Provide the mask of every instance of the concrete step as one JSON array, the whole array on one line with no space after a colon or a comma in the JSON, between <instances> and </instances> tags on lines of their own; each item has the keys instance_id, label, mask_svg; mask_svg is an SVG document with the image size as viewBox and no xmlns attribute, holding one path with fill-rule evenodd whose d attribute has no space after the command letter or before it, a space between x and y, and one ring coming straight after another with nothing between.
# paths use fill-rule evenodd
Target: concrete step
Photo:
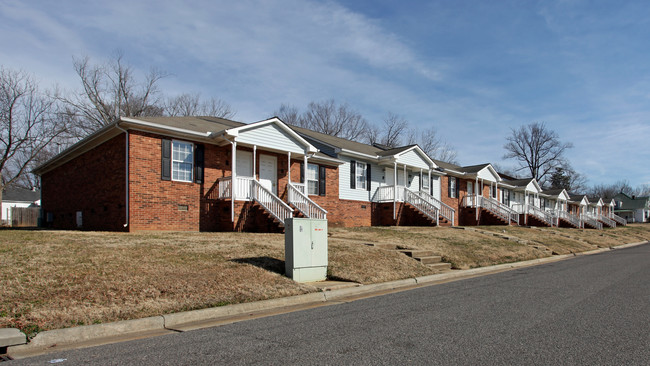
<instances>
[{"instance_id":1,"label":"concrete step","mask_svg":"<svg viewBox=\"0 0 650 366\"><path fill-rule=\"evenodd\" d=\"M428 264L427 266L433 269L435 269L440 271L451 270L451 265L450 263L446 263L442 262L440 263L436 263Z\"/></svg>"},{"instance_id":2,"label":"concrete step","mask_svg":"<svg viewBox=\"0 0 650 366\"><path fill-rule=\"evenodd\" d=\"M398 246L394 244L378 243L372 243L372 246L382 249L394 250L399 249L396 247Z\"/></svg>"},{"instance_id":3,"label":"concrete step","mask_svg":"<svg viewBox=\"0 0 650 366\"><path fill-rule=\"evenodd\" d=\"M441 263L442 258L440 257L442 256L428 256L424 257L413 257L417 260L418 260L423 264L427 265L431 265L439 263Z\"/></svg>"},{"instance_id":4,"label":"concrete step","mask_svg":"<svg viewBox=\"0 0 650 366\"><path fill-rule=\"evenodd\" d=\"M435 254L433 251L429 250L409 249L407 250L401 250L401 252L413 258L424 257L434 256Z\"/></svg>"}]
</instances>

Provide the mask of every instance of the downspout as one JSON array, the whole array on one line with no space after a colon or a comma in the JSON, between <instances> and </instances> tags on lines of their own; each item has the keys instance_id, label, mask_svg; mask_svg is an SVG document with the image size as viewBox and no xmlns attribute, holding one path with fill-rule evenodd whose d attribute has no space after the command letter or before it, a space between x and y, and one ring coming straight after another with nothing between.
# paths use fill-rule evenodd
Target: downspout
<instances>
[{"instance_id":1,"label":"downspout","mask_svg":"<svg viewBox=\"0 0 650 366\"><path fill-rule=\"evenodd\" d=\"M126 155L125 160L125 209L126 218L125 221L126 221L123 225L124 228L128 228L130 215L129 214L129 135L128 131L120 127L118 123L115 124L116 128L125 133L125 138L126 142L125 151Z\"/></svg>"}]
</instances>

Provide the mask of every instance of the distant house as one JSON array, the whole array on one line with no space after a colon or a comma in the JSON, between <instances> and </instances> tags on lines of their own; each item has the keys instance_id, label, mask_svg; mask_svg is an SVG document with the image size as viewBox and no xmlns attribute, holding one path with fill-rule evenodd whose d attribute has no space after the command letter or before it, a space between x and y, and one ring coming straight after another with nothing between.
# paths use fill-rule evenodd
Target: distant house
<instances>
[{"instance_id":1,"label":"distant house","mask_svg":"<svg viewBox=\"0 0 650 366\"><path fill-rule=\"evenodd\" d=\"M36 189L28 189L16 187L6 187L2 196L2 217L1 215L2 224L7 225L11 225L12 216L11 212L13 207L25 208L26 207L36 207L40 206L41 200L41 192Z\"/></svg>"},{"instance_id":2,"label":"distant house","mask_svg":"<svg viewBox=\"0 0 650 366\"><path fill-rule=\"evenodd\" d=\"M614 198L616 205L614 211L617 215L622 217L629 222L650 222L650 196L641 196L643 197L629 196L622 192L614 196Z\"/></svg>"}]
</instances>

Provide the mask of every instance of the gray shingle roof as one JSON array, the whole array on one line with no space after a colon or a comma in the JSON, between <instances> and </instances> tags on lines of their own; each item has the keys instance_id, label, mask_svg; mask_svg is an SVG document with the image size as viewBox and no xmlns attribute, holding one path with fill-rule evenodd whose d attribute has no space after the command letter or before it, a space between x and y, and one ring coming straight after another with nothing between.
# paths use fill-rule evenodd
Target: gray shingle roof
<instances>
[{"instance_id":1,"label":"gray shingle roof","mask_svg":"<svg viewBox=\"0 0 650 366\"><path fill-rule=\"evenodd\" d=\"M3 193L3 201L28 202L34 202L41 199L41 193L39 189L35 191L28 189L16 187L6 187Z\"/></svg>"}]
</instances>

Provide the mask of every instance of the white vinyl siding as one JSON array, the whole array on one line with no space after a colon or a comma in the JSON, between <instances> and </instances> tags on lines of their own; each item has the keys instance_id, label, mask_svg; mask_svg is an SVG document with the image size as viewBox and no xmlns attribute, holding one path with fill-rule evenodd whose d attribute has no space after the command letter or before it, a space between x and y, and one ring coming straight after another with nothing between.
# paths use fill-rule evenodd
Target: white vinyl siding
<instances>
[{"instance_id":1,"label":"white vinyl siding","mask_svg":"<svg viewBox=\"0 0 650 366\"><path fill-rule=\"evenodd\" d=\"M308 195L319 195L319 166L314 164L308 164L307 175L306 179L307 183Z\"/></svg>"},{"instance_id":2,"label":"white vinyl siding","mask_svg":"<svg viewBox=\"0 0 650 366\"><path fill-rule=\"evenodd\" d=\"M274 124L267 124L262 126L244 130L239 132L239 135L236 142L245 144L254 145L282 151L296 153L300 154L304 153L304 145L279 127Z\"/></svg>"},{"instance_id":3,"label":"white vinyl siding","mask_svg":"<svg viewBox=\"0 0 650 366\"><path fill-rule=\"evenodd\" d=\"M415 151L417 150L412 150L398 156L397 161L398 166L401 165L405 165L418 168L425 169L429 170L429 165L426 161L420 154Z\"/></svg>"},{"instance_id":4,"label":"white vinyl siding","mask_svg":"<svg viewBox=\"0 0 650 366\"><path fill-rule=\"evenodd\" d=\"M345 161L344 165L339 166L339 198L345 200L366 201L366 202L370 201L381 181L384 182L385 174L383 168L375 164L370 164L371 174L371 190L363 189L350 189L350 162L353 160L360 162L367 163L367 162L345 156L339 155L339 159ZM356 172L356 166L355 168L355 174Z\"/></svg>"},{"instance_id":5,"label":"white vinyl siding","mask_svg":"<svg viewBox=\"0 0 650 366\"><path fill-rule=\"evenodd\" d=\"M480 182L481 178L482 179L486 182L497 182L498 178L494 175L493 175L492 171L486 167L482 169L477 173Z\"/></svg>"},{"instance_id":6,"label":"white vinyl siding","mask_svg":"<svg viewBox=\"0 0 650 366\"><path fill-rule=\"evenodd\" d=\"M193 160L193 145L192 143L177 141L172 141L172 180L177 181L192 182Z\"/></svg>"}]
</instances>

